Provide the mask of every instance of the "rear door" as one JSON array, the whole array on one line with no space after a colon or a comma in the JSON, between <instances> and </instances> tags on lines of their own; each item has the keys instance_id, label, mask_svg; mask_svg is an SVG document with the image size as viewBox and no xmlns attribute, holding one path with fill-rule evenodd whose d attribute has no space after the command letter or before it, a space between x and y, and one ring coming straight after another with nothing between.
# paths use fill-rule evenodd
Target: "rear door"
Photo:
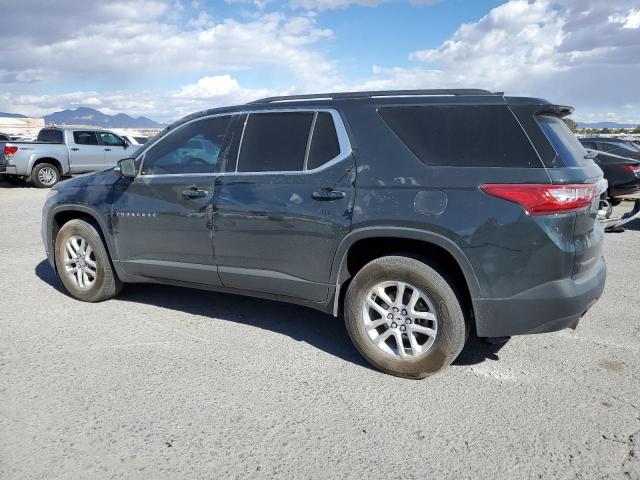
<instances>
[{"instance_id":1,"label":"rear door","mask_svg":"<svg viewBox=\"0 0 640 480\"><path fill-rule=\"evenodd\" d=\"M110 132L104 131L99 133L100 140L104 148L104 160L105 168L110 167L115 165L117 161L128 156L133 150L129 150L129 148L125 142L124 139Z\"/></svg>"},{"instance_id":2,"label":"rear door","mask_svg":"<svg viewBox=\"0 0 640 480\"><path fill-rule=\"evenodd\" d=\"M339 114L334 111L297 111L252 112L239 124L235 137L243 138L237 155L230 154L222 172L216 180L213 223L214 227L213 238L216 262L223 285L239 289L263 292L321 302L327 298L331 263L339 242L350 230L354 196L355 167L348 139Z\"/></svg>"},{"instance_id":3,"label":"rear door","mask_svg":"<svg viewBox=\"0 0 640 480\"><path fill-rule=\"evenodd\" d=\"M70 163L70 169L72 173L80 173L100 170L104 169L104 158L105 154L104 149L99 140L97 132L89 130L72 130L68 136L68 143Z\"/></svg>"}]
</instances>

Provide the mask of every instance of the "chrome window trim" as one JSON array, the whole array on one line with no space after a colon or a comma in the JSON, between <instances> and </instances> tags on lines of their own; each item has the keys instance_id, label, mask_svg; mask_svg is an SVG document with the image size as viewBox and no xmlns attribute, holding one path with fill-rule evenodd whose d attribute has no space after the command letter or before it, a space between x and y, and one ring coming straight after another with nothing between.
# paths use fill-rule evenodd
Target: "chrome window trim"
<instances>
[{"instance_id":1,"label":"chrome window trim","mask_svg":"<svg viewBox=\"0 0 640 480\"><path fill-rule=\"evenodd\" d=\"M287 108L252 109L230 112L218 113L196 118L184 123L172 131L154 141L142 154L135 158L136 163L140 158L140 173L142 170L146 154L159 142L167 138L180 129L194 122L222 116L247 115L241 136L236 165L236 171L230 172L179 173L161 174L140 174L135 178L146 178L188 176L210 177L245 175L300 175L313 174L324 170L349 157L353 151L347 132L340 114L337 110L330 108L289 107ZM237 172L238 162L246 126L250 114L265 113L279 113L282 112L315 112L314 121L318 112L326 112L331 114L338 139L340 150L339 154L315 169L298 171L274 171L252 172ZM305 168L307 159L308 152L305 156Z\"/></svg>"}]
</instances>

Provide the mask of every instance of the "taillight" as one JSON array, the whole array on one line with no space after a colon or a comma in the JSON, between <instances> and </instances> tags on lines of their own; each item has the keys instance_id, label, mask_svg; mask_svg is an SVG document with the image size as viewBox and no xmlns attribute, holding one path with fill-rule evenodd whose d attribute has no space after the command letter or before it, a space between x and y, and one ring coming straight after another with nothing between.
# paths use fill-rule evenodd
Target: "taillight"
<instances>
[{"instance_id":1,"label":"taillight","mask_svg":"<svg viewBox=\"0 0 640 480\"><path fill-rule=\"evenodd\" d=\"M583 209L590 206L596 194L596 184L549 185L542 184L485 184L480 187L487 194L519 204L531 215L541 215L559 213L566 213Z\"/></svg>"},{"instance_id":2,"label":"taillight","mask_svg":"<svg viewBox=\"0 0 640 480\"><path fill-rule=\"evenodd\" d=\"M14 155L18 151L18 147L17 146L13 146L5 145L3 149L3 153L5 156Z\"/></svg>"},{"instance_id":3,"label":"taillight","mask_svg":"<svg viewBox=\"0 0 640 480\"><path fill-rule=\"evenodd\" d=\"M627 170L636 175L640 175L640 165L626 165L622 167Z\"/></svg>"}]
</instances>

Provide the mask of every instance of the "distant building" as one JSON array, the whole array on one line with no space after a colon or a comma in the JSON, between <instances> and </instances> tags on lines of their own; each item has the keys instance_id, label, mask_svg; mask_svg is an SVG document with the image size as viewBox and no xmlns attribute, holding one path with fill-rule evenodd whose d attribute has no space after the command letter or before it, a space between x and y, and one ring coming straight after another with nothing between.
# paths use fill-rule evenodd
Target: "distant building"
<instances>
[{"instance_id":1,"label":"distant building","mask_svg":"<svg viewBox=\"0 0 640 480\"><path fill-rule=\"evenodd\" d=\"M44 118L32 118L22 117L18 118L8 117L0 117L0 132L12 135L37 136L38 132L45 126Z\"/></svg>"}]
</instances>

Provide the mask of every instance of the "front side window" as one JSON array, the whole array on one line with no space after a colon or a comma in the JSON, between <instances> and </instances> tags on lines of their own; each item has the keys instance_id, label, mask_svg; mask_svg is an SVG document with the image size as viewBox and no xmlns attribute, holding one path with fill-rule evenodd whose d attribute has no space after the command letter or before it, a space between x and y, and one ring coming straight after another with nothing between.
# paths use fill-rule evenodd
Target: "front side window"
<instances>
[{"instance_id":1,"label":"front side window","mask_svg":"<svg viewBox=\"0 0 640 480\"><path fill-rule=\"evenodd\" d=\"M73 133L74 143L81 145L99 145L98 139L96 133L92 131L74 131Z\"/></svg>"},{"instance_id":2,"label":"front side window","mask_svg":"<svg viewBox=\"0 0 640 480\"><path fill-rule=\"evenodd\" d=\"M202 119L192 122L179 128L166 136L146 152L143 161L141 175L160 174L212 173L217 165L225 136L231 117L227 116Z\"/></svg>"},{"instance_id":3,"label":"front side window","mask_svg":"<svg viewBox=\"0 0 640 480\"><path fill-rule=\"evenodd\" d=\"M311 125L314 117L314 112L278 112L276 113L253 113L248 116L245 127L237 167L237 172L280 172L303 171L304 163Z\"/></svg>"},{"instance_id":4,"label":"front side window","mask_svg":"<svg viewBox=\"0 0 640 480\"><path fill-rule=\"evenodd\" d=\"M108 132L100 132L100 137L103 144L109 146L124 146L123 140L118 136L112 133Z\"/></svg>"}]
</instances>

